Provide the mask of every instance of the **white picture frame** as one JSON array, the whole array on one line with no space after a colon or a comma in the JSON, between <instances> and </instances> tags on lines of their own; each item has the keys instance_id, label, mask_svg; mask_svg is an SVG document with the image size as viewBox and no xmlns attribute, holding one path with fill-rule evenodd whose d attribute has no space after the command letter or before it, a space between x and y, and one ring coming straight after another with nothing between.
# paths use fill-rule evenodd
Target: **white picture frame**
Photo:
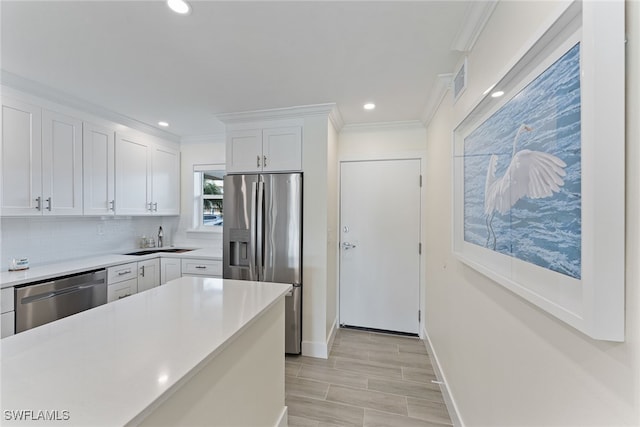
<instances>
[{"instance_id":1,"label":"white picture frame","mask_svg":"<svg viewBox=\"0 0 640 427\"><path fill-rule=\"evenodd\" d=\"M625 248L625 34L624 1L607 2L573 2L565 4L545 28L541 28L536 36L511 63L507 71L497 78L492 91L505 91L501 98L493 98L489 92L453 130L453 252L459 260L593 339L624 342ZM490 119L511 108L509 102L559 62L577 42L579 46L579 166L580 210L575 214L579 232L579 252L572 251L573 263L569 273L548 265L520 257L513 248L514 241L509 242L511 253L500 252L500 246L495 244L492 223L494 217L486 213L489 175L476 177L469 151L465 152L465 138L470 138L482 126L489 126ZM472 234L472 213L482 207L486 218L486 245ZM469 204L479 197L471 195L471 178L486 181L484 206ZM509 130L514 149L511 158L515 158L517 134L513 131L520 123L511 123ZM465 196L465 158L469 164L466 177L469 193ZM553 215L552 209L545 209L545 215ZM527 224L535 235L537 229ZM565 250L560 243L557 250Z\"/></svg>"}]
</instances>

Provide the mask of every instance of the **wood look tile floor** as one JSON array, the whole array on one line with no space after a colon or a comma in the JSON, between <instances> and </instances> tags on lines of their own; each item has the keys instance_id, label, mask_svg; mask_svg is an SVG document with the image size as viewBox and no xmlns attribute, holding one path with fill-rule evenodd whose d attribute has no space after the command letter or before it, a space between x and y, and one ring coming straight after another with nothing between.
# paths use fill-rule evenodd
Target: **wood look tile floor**
<instances>
[{"instance_id":1,"label":"wood look tile floor","mask_svg":"<svg viewBox=\"0 0 640 427\"><path fill-rule=\"evenodd\" d=\"M333 427L337 426L386 427L420 426L435 427L451 426L451 421L438 386L430 382L436 378L423 341L415 338L381 334L348 329L339 329L328 360L299 356L287 356L285 363L285 399L289 415L288 422L290 427Z\"/></svg>"}]
</instances>

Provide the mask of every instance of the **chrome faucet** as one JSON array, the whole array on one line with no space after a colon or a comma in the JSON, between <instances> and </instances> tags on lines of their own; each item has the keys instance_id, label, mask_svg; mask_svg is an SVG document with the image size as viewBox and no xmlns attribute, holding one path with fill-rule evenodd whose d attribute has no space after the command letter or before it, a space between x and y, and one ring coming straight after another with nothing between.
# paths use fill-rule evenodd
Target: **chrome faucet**
<instances>
[{"instance_id":1,"label":"chrome faucet","mask_svg":"<svg viewBox=\"0 0 640 427\"><path fill-rule=\"evenodd\" d=\"M162 247L163 245L163 230L161 225L159 228L157 241L157 245L158 247Z\"/></svg>"}]
</instances>

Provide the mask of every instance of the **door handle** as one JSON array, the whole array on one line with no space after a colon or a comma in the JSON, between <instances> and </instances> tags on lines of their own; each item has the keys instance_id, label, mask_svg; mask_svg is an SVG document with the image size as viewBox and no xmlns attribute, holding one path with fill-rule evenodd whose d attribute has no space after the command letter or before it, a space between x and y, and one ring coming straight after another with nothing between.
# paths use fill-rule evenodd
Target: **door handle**
<instances>
[{"instance_id":1,"label":"door handle","mask_svg":"<svg viewBox=\"0 0 640 427\"><path fill-rule=\"evenodd\" d=\"M348 242L343 242L342 245L342 249L347 250L351 249L356 248L356 245Z\"/></svg>"}]
</instances>

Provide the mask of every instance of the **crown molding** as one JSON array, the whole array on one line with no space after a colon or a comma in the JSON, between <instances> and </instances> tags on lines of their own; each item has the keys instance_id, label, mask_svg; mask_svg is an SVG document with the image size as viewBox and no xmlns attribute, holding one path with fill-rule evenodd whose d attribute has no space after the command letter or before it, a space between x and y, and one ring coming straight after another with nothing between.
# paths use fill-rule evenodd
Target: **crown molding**
<instances>
[{"instance_id":1,"label":"crown molding","mask_svg":"<svg viewBox=\"0 0 640 427\"><path fill-rule=\"evenodd\" d=\"M342 128L342 132L361 131L370 131L389 129L396 129L400 128L407 129L424 129L425 127L421 121L417 120L411 120L409 121L378 122L376 123L365 123L347 124Z\"/></svg>"},{"instance_id":2,"label":"crown molding","mask_svg":"<svg viewBox=\"0 0 640 427\"><path fill-rule=\"evenodd\" d=\"M428 127L439 106L446 95L451 86L453 74L440 74L437 79L428 101L428 102L422 115L421 122L425 127Z\"/></svg>"},{"instance_id":3,"label":"crown molding","mask_svg":"<svg viewBox=\"0 0 640 427\"><path fill-rule=\"evenodd\" d=\"M329 118L331 121L337 133L341 133L339 132L344 128L345 124L342 117L340 112L337 106L337 104L334 104L334 106L331 110L329 114Z\"/></svg>"},{"instance_id":4,"label":"crown molding","mask_svg":"<svg viewBox=\"0 0 640 427\"><path fill-rule=\"evenodd\" d=\"M0 84L9 88L58 104L100 117L100 118L114 122L144 133L175 142L180 142L180 136L157 128L145 123L89 102L85 100L34 81L9 72L3 69L0 75Z\"/></svg>"},{"instance_id":5,"label":"crown molding","mask_svg":"<svg viewBox=\"0 0 640 427\"><path fill-rule=\"evenodd\" d=\"M180 141L181 144L195 144L218 143L225 143L225 132L217 132L215 133L183 137Z\"/></svg>"},{"instance_id":6,"label":"crown molding","mask_svg":"<svg viewBox=\"0 0 640 427\"><path fill-rule=\"evenodd\" d=\"M335 103L320 104L270 109L231 113L225 113L214 116L226 125L228 124L267 120L271 120L297 118L313 115L325 115L329 116L333 114L334 118L341 117L333 111L338 109Z\"/></svg>"},{"instance_id":7,"label":"crown molding","mask_svg":"<svg viewBox=\"0 0 640 427\"><path fill-rule=\"evenodd\" d=\"M494 10L498 2L497 0L490 0L488 1L474 1L469 3L466 10L464 19L451 46L451 50L465 52L470 52Z\"/></svg>"}]
</instances>

